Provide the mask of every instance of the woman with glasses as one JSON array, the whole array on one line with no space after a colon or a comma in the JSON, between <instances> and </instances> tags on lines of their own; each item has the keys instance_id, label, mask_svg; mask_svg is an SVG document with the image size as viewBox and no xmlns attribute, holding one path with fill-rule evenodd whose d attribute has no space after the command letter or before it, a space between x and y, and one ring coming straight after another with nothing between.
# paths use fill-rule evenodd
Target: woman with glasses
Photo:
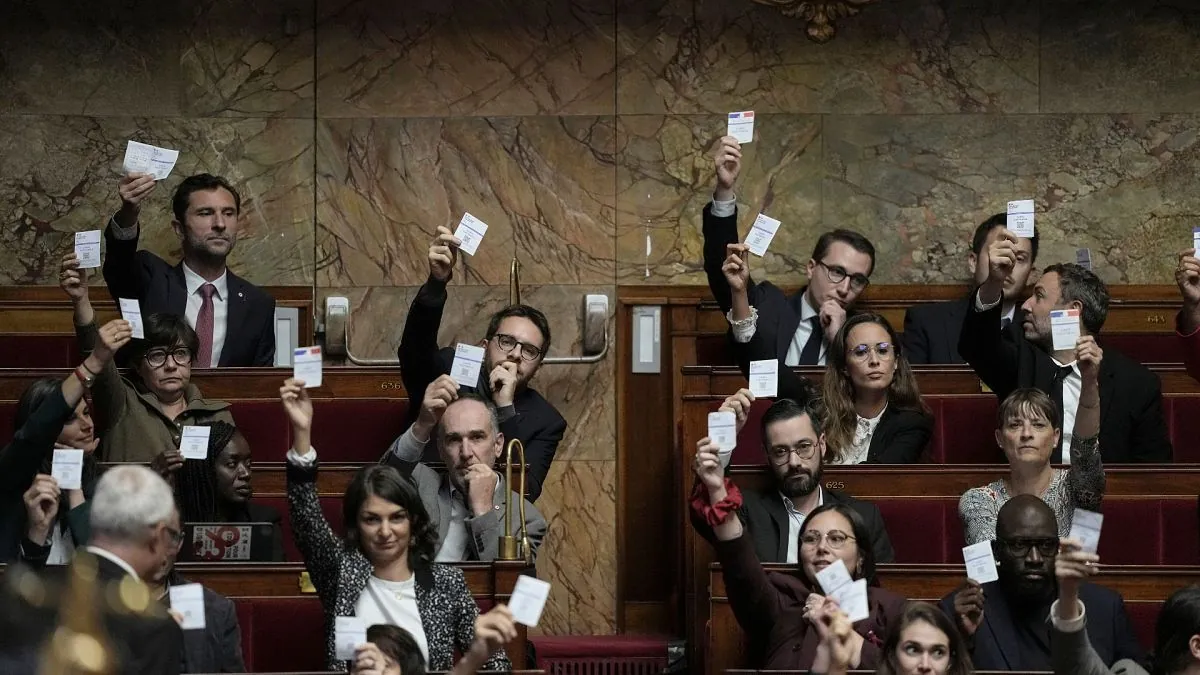
<instances>
[{"instance_id":1,"label":"woman with glasses","mask_svg":"<svg viewBox=\"0 0 1200 675\"><path fill-rule=\"evenodd\" d=\"M99 456L101 461L150 463L160 453L179 448L183 427L219 421L234 424L228 402L204 399L197 387L190 383L192 359L199 349L199 338L181 315L151 314L143 318L145 339L134 339L128 347L131 367L124 377L110 360L96 375L92 391L94 411L101 422ZM89 298L86 271L79 269L79 261L72 252L62 262L61 285L73 303L76 332L82 352L89 355L97 342L95 314Z\"/></svg>"},{"instance_id":2,"label":"woman with glasses","mask_svg":"<svg viewBox=\"0 0 1200 675\"><path fill-rule=\"evenodd\" d=\"M896 334L887 319L877 313L852 315L838 332L829 348L825 376L822 384L826 415L827 462L834 464L855 464L866 463L905 464L918 462L932 434L933 420L922 401L916 380L903 354Z\"/></svg>"},{"instance_id":3,"label":"woman with glasses","mask_svg":"<svg viewBox=\"0 0 1200 675\"><path fill-rule=\"evenodd\" d=\"M997 516L1001 507L1014 495L1027 494L1038 497L1054 510L1060 537L1068 537L1075 508L1098 511L1105 487L1105 478L1098 441L1100 410L1098 375L1103 353L1091 335L1079 338L1075 356L1081 379L1078 408L1073 424L1069 467L1061 469L1052 468L1051 461L1061 437L1060 406L1044 392L1033 388L1017 389L1001 402L997 417L996 441L1007 457L1009 466L1008 476L984 486L967 490L960 499L959 509L968 545L995 538Z\"/></svg>"},{"instance_id":4,"label":"woman with glasses","mask_svg":"<svg viewBox=\"0 0 1200 675\"><path fill-rule=\"evenodd\" d=\"M822 639L814 625L835 605L826 600L816 574L840 560L854 580L873 578L875 563L870 534L861 516L851 506L830 502L816 508L805 518L799 540L799 564L796 576L765 572L756 555L754 547L737 514L743 498L737 486L723 475L716 444L703 441L694 460L694 470L699 480L691 505L695 516L713 528L716 550L730 603L740 626L755 642L757 666L767 670L809 670L813 665ZM853 625L851 668L872 670L881 663L881 645L887 640L906 599L873 585L867 591L869 616Z\"/></svg>"}]
</instances>

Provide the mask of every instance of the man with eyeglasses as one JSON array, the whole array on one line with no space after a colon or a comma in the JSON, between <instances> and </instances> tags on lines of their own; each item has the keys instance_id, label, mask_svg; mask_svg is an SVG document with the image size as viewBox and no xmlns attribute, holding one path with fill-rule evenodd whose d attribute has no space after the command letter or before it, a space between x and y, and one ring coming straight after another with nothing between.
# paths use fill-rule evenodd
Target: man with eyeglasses
<instances>
[{"instance_id":1,"label":"man with eyeglasses","mask_svg":"<svg viewBox=\"0 0 1200 675\"><path fill-rule=\"evenodd\" d=\"M800 536L808 513L827 503L841 503L859 512L871 536L870 544L877 563L894 562L895 554L880 513L876 505L855 499L838 491L825 489L821 483L826 446L819 399L814 390L806 397L796 400L786 398L775 401L763 415L761 423L762 442L770 477L769 485L761 490L745 489L739 514L745 528L749 531L760 562L796 563L799 559ZM749 390L743 389L725 400L720 409L735 413L737 433L745 426L754 397ZM724 471L733 452L723 453L706 437L697 443L696 467L706 461L717 460ZM690 509L693 527L706 539L713 541L713 530Z\"/></svg>"},{"instance_id":2,"label":"man with eyeglasses","mask_svg":"<svg viewBox=\"0 0 1200 675\"><path fill-rule=\"evenodd\" d=\"M977 671L1053 671L1050 648L1050 612L1058 594L1054 566L1060 547L1057 522L1053 510L1037 496L1024 494L1013 497L999 511L992 548L997 562L999 580L981 585L971 580L941 600L942 611L955 621L971 648L972 661ZM1136 640L1121 596L1113 591L1090 583L1080 583L1077 596L1087 609L1087 628L1092 645L1107 667L1124 658L1142 661L1144 654Z\"/></svg>"},{"instance_id":3,"label":"man with eyeglasses","mask_svg":"<svg viewBox=\"0 0 1200 675\"><path fill-rule=\"evenodd\" d=\"M789 297L778 287L767 281L756 282L749 278L749 248L739 241L737 227L737 204L733 188L740 171L741 149L735 138L727 136L720 141L716 154L717 185L711 202L703 211L704 265L710 289L731 325L731 337L737 346L752 343L749 349L738 349L738 359L743 371L747 371L749 360L775 358L788 366L825 364L825 352L861 293L867 288L875 262L875 248L867 238L853 230L837 229L820 234L805 270L809 285Z\"/></svg>"},{"instance_id":4,"label":"man with eyeglasses","mask_svg":"<svg viewBox=\"0 0 1200 675\"><path fill-rule=\"evenodd\" d=\"M502 435L506 440L519 439L525 447L527 497L532 502L539 497L552 461L566 428L566 421L544 397L528 385L541 366L550 346L551 335L548 321L542 312L527 305L511 305L492 315L484 338L477 343L486 350L477 386L462 388L483 395L496 406ZM439 376L450 374L455 352L454 346L439 348L437 339L447 294L447 285L452 277L461 242L447 227L438 227L438 233L431 245L428 254L430 274L411 304L398 350L402 380L411 398L421 396ZM428 437L412 439L424 446L423 461L439 461L438 452ZM409 405L406 427L416 422L423 406ZM402 435L385 455L385 461L394 455Z\"/></svg>"}]
</instances>

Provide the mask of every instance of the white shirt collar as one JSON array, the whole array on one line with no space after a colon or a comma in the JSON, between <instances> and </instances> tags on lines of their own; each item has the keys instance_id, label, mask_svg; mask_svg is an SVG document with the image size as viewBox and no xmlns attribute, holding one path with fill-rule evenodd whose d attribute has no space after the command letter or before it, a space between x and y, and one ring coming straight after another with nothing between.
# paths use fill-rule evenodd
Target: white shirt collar
<instances>
[{"instance_id":1,"label":"white shirt collar","mask_svg":"<svg viewBox=\"0 0 1200 675\"><path fill-rule=\"evenodd\" d=\"M188 296L196 294L201 286L207 283L212 283L216 288L216 295L217 299L228 299L227 286L227 270L223 272L216 280L209 282L201 276L189 268L185 261L182 265Z\"/></svg>"},{"instance_id":2,"label":"white shirt collar","mask_svg":"<svg viewBox=\"0 0 1200 675\"><path fill-rule=\"evenodd\" d=\"M140 576L130 564L111 552L99 547L89 545L85 547L88 552L107 559L120 567L130 575L136 579L141 580Z\"/></svg>"},{"instance_id":3,"label":"white shirt collar","mask_svg":"<svg viewBox=\"0 0 1200 675\"><path fill-rule=\"evenodd\" d=\"M801 322L806 322L813 317L818 315L818 311L810 304L807 292L806 290L801 297Z\"/></svg>"},{"instance_id":4,"label":"white shirt collar","mask_svg":"<svg viewBox=\"0 0 1200 675\"><path fill-rule=\"evenodd\" d=\"M783 502L788 513L803 517L807 517L807 514L802 514L796 509L793 500L779 491L779 495ZM823 489L818 484L818 500L816 509L824 505L823 495Z\"/></svg>"}]
</instances>

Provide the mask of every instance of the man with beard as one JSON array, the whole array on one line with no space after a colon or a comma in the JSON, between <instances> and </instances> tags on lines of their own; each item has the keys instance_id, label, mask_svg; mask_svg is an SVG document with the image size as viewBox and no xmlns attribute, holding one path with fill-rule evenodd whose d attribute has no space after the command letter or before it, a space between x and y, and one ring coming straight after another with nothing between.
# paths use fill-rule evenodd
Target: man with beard
<instances>
[{"instance_id":1,"label":"man with beard","mask_svg":"<svg viewBox=\"0 0 1200 675\"><path fill-rule=\"evenodd\" d=\"M241 197L226 179L206 173L185 178L176 189L172 202L174 231L180 242L183 258L175 267L148 251L138 249L140 204L158 183L151 174L131 173L121 179L118 189L122 204L105 229L106 253L102 272L112 298L138 299L142 314L167 313L184 316L199 336L200 348L194 359L195 367L274 366L275 340L274 299L265 292L229 271L225 262L237 242Z\"/></svg>"},{"instance_id":2,"label":"man with beard","mask_svg":"<svg viewBox=\"0 0 1200 675\"><path fill-rule=\"evenodd\" d=\"M978 264L986 279L972 298L973 307L964 320L959 345L960 353L1001 401L1017 388L1034 387L1046 392L1058 405L1061 416L1054 426L1064 430L1051 462L1057 464L1070 462L1071 432L1078 409L1082 378L1075 356L1075 345L1063 350L1054 350L1050 313L1055 310L1075 309L1080 311L1080 336L1098 336L1106 319L1109 301L1108 289L1094 273L1074 264L1054 264L1045 268L1030 297L1021 308L1024 313L1022 330L1003 334L1000 329L1004 281L1011 276L1018 261L1018 240L1007 228L979 256ZM1099 375L1101 418L1099 442L1104 464L1139 462L1170 463L1172 451L1163 416L1160 378L1143 366L1111 349L1106 349Z\"/></svg>"},{"instance_id":3,"label":"man with beard","mask_svg":"<svg viewBox=\"0 0 1200 675\"><path fill-rule=\"evenodd\" d=\"M985 584L970 581L941 600L941 610L957 622L959 629L970 645L972 662L977 671L1009 671L1032 672L1053 670L1050 645L1050 610L1058 594L1054 571L1054 565L1060 544L1054 511L1036 496L1024 494L1011 498L999 511L993 550L997 561L999 580ZM1120 659L1131 659L1142 663L1144 655L1134 636L1122 598L1114 591L1088 583L1080 583L1077 597L1086 606L1089 640L1107 668Z\"/></svg>"},{"instance_id":4,"label":"man with beard","mask_svg":"<svg viewBox=\"0 0 1200 675\"><path fill-rule=\"evenodd\" d=\"M799 554L799 539L807 514L827 503L837 502L853 508L861 516L871 535L871 545L876 563L893 563L895 555L881 515L876 506L822 486L823 460L826 450L819 399L814 394L800 400L779 399L770 406L762 417L762 438L771 480L769 486L762 490L742 489L743 503L739 513L745 529L749 531L759 560L764 563L797 563ZM743 389L724 400L721 410L735 413L739 434L746 421L754 398L749 390ZM710 527L691 510L693 527L710 542L715 540ZM727 464L732 453L720 453L722 464ZM705 437L700 444L709 442Z\"/></svg>"},{"instance_id":5,"label":"man with beard","mask_svg":"<svg viewBox=\"0 0 1200 675\"><path fill-rule=\"evenodd\" d=\"M478 393L497 407L500 434L507 440L518 439L525 448L527 497L532 503L537 500L566 427L566 421L541 394L529 387L529 382L539 369L550 347L550 328L544 313L532 307L521 304L507 307L492 315L484 338L477 345L486 349L478 383L462 390ZM446 227L438 227L438 234L429 248L429 277L412 302L398 350L402 381L411 398L420 395L440 376L450 374L456 348L439 349L437 339L447 295L447 285L451 278L461 242ZM408 423L415 422L422 408L409 405ZM429 460L437 460L436 449L426 447L424 456ZM429 437L418 437L417 442L427 444Z\"/></svg>"},{"instance_id":6,"label":"man with beard","mask_svg":"<svg viewBox=\"0 0 1200 675\"><path fill-rule=\"evenodd\" d=\"M511 489L493 466L503 450L505 441L494 405L478 393L460 389L451 377L443 374L427 388L417 420L404 435L394 443L385 460L413 481L438 535L439 547L436 562L491 561L499 554L499 540L502 535L518 536L521 526L520 495L512 491L510 503L510 531L504 532L505 492ZM524 505L526 534L529 542L530 558L534 559L547 528L547 522L533 504L527 499ZM412 440L416 435L435 438L440 460L447 468L443 474L419 462L423 445Z\"/></svg>"}]
</instances>

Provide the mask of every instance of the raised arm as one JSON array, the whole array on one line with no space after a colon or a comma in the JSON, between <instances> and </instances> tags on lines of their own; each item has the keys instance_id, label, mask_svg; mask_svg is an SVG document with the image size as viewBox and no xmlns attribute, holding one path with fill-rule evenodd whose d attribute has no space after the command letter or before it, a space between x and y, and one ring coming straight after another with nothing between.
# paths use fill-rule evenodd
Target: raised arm
<instances>
[{"instance_id":1,"label":"raised arm","mask_svg":"<svg viewBox=\"0 0 1200 675\"><path fill-rule=\"evenodd\" d=\"M980 487L967 490L960 499L959 507L960 517L963 524L966 545L970 545L984 541L989 541L995 538L995 531L998 509L996 498L988 487Z\"/></svg>"},{"instance_id":2,"label":"raised arm","mask_svg":"<svg viewBox=\"0 0 1200 675\"><path fill-rule=\"evenodd\" d=\"M438 346L438 333L447 296L447 285L451 278L461 242L447 227L438 227L438 233L430 246L428 256L430 273L426 282L422 285L412 303L406 319L398 352L402 380L410 397L421 394L443 372L437 358ZM410 407L408 418L410 423L416 419L417 412Z\"/></svg>"},{"instance_id":3,"label":"raised arm","mask_svg":"<svg viewBox=\"0 0 1200 675\"><path fill-rule=\"evenodd\" d=\"M1017 387L1017 373L1019 346L1015 341L1005 340L1000 328L1001 322L1002 296L1004 281L1011 275L1016 259L1016 237L1005 229L997 240L982 251L976 265L987 272L987 279L974 294L964 320L958 346L959 353L1001 400Z\"/></svg>"},{"instance_id":4,"label":"raised arm","mask_svg":"<svg viewBox=\"0 0 1200 675\"><path fill-rule=\"evenodd\" d=\"M702 218L703 242L703 262L710 289L723 312L729 312L732 303L731 290L723 269L729 245L738 243L736 198L732 190L740 171L741 153L740 144L733 138L728 136L721 139L714 155L717 183L712 202L704 208Z\"/></svg>"},{"instance_id":5,"label":"raised arm","mask_svg":"<svg viewBox=\"0 0 1200 675\"><path fill-rule=\"evenodd\" d=\"M140 230L139 219L141 202L153 191L157 183L151 174L133 173L122 177L118 185L118 193L122 204L105 229L106 247L102 270L106 284L113 298L142 298L150 280L151 270L138 259L137 253Z\"/></svg>"},{"instance_id":6,"label":"raised arm","mask_svg":"<svg viewBox=\"0 0 1200 675\"><path fill-rule=\"evenodd\" d=\"M494 607L488 612L474 619L474 636L469 649L465 650L462 657L450 672L450 675L470 675L479 670L498 670L503 668L501 662L497 660L489 664L489 660L504 655L503 648L518 637L518 632L510 610L502 604ZM524 665L518 664L517 671Z\"/></svg>"},{"instance_id":7,"label":"raised arm","mask_svg":"<svg viewBox=\"0 0 1200 675\"><path fill-rule=\"evenodd\" d=\"M478 607L466 583L462 572L456 568L452 568L452 583L455 587L452 595L455 599L454 613L457 617L454 625L456 649L466 658L470 658L475 670L502 671L513 671L513 665L500 645L486 651L480 650L477 645L476 627L479 623ZM454 672L459 672L457 667Z\"/></svg>"},{"instance_id":8,"label":"raised arm","mask_svg":"<svg viewBox=\"0 0 1200 675\"><path fill-rule=\"evenodd\" d=\"M1092 336L1083 336L1078 340L1075 354L1081 374L1081 388L1070 450L1071 462L1067 477L1068 490L1076 507L1097 511L1105 489L1105 478L1098 441L1100 422L1100 402L1098 378L1103 356L1103 351Z\"/></svg>"},{"instance_id":9,"label":"raised arm","mask_svg":"<svg viewBox=\"0 0 1200 675\"><path fill-rule=\"evenodd\" d=\"M124 414L124 387L113 359L115 353L132 339L132 328L126 321L118 319L110 322L99 330L95 323L95 313L90 301L87 270L80 269L78 260L73 252L64 257L61 264L60 285L73 304L73 322L81 353L86 357L82 367L92 380L92 403L96 410L97 426L97 436L102 437ZM98 357L89 366L89 360L94 356Z\"/></svg>"}]
</instances>

